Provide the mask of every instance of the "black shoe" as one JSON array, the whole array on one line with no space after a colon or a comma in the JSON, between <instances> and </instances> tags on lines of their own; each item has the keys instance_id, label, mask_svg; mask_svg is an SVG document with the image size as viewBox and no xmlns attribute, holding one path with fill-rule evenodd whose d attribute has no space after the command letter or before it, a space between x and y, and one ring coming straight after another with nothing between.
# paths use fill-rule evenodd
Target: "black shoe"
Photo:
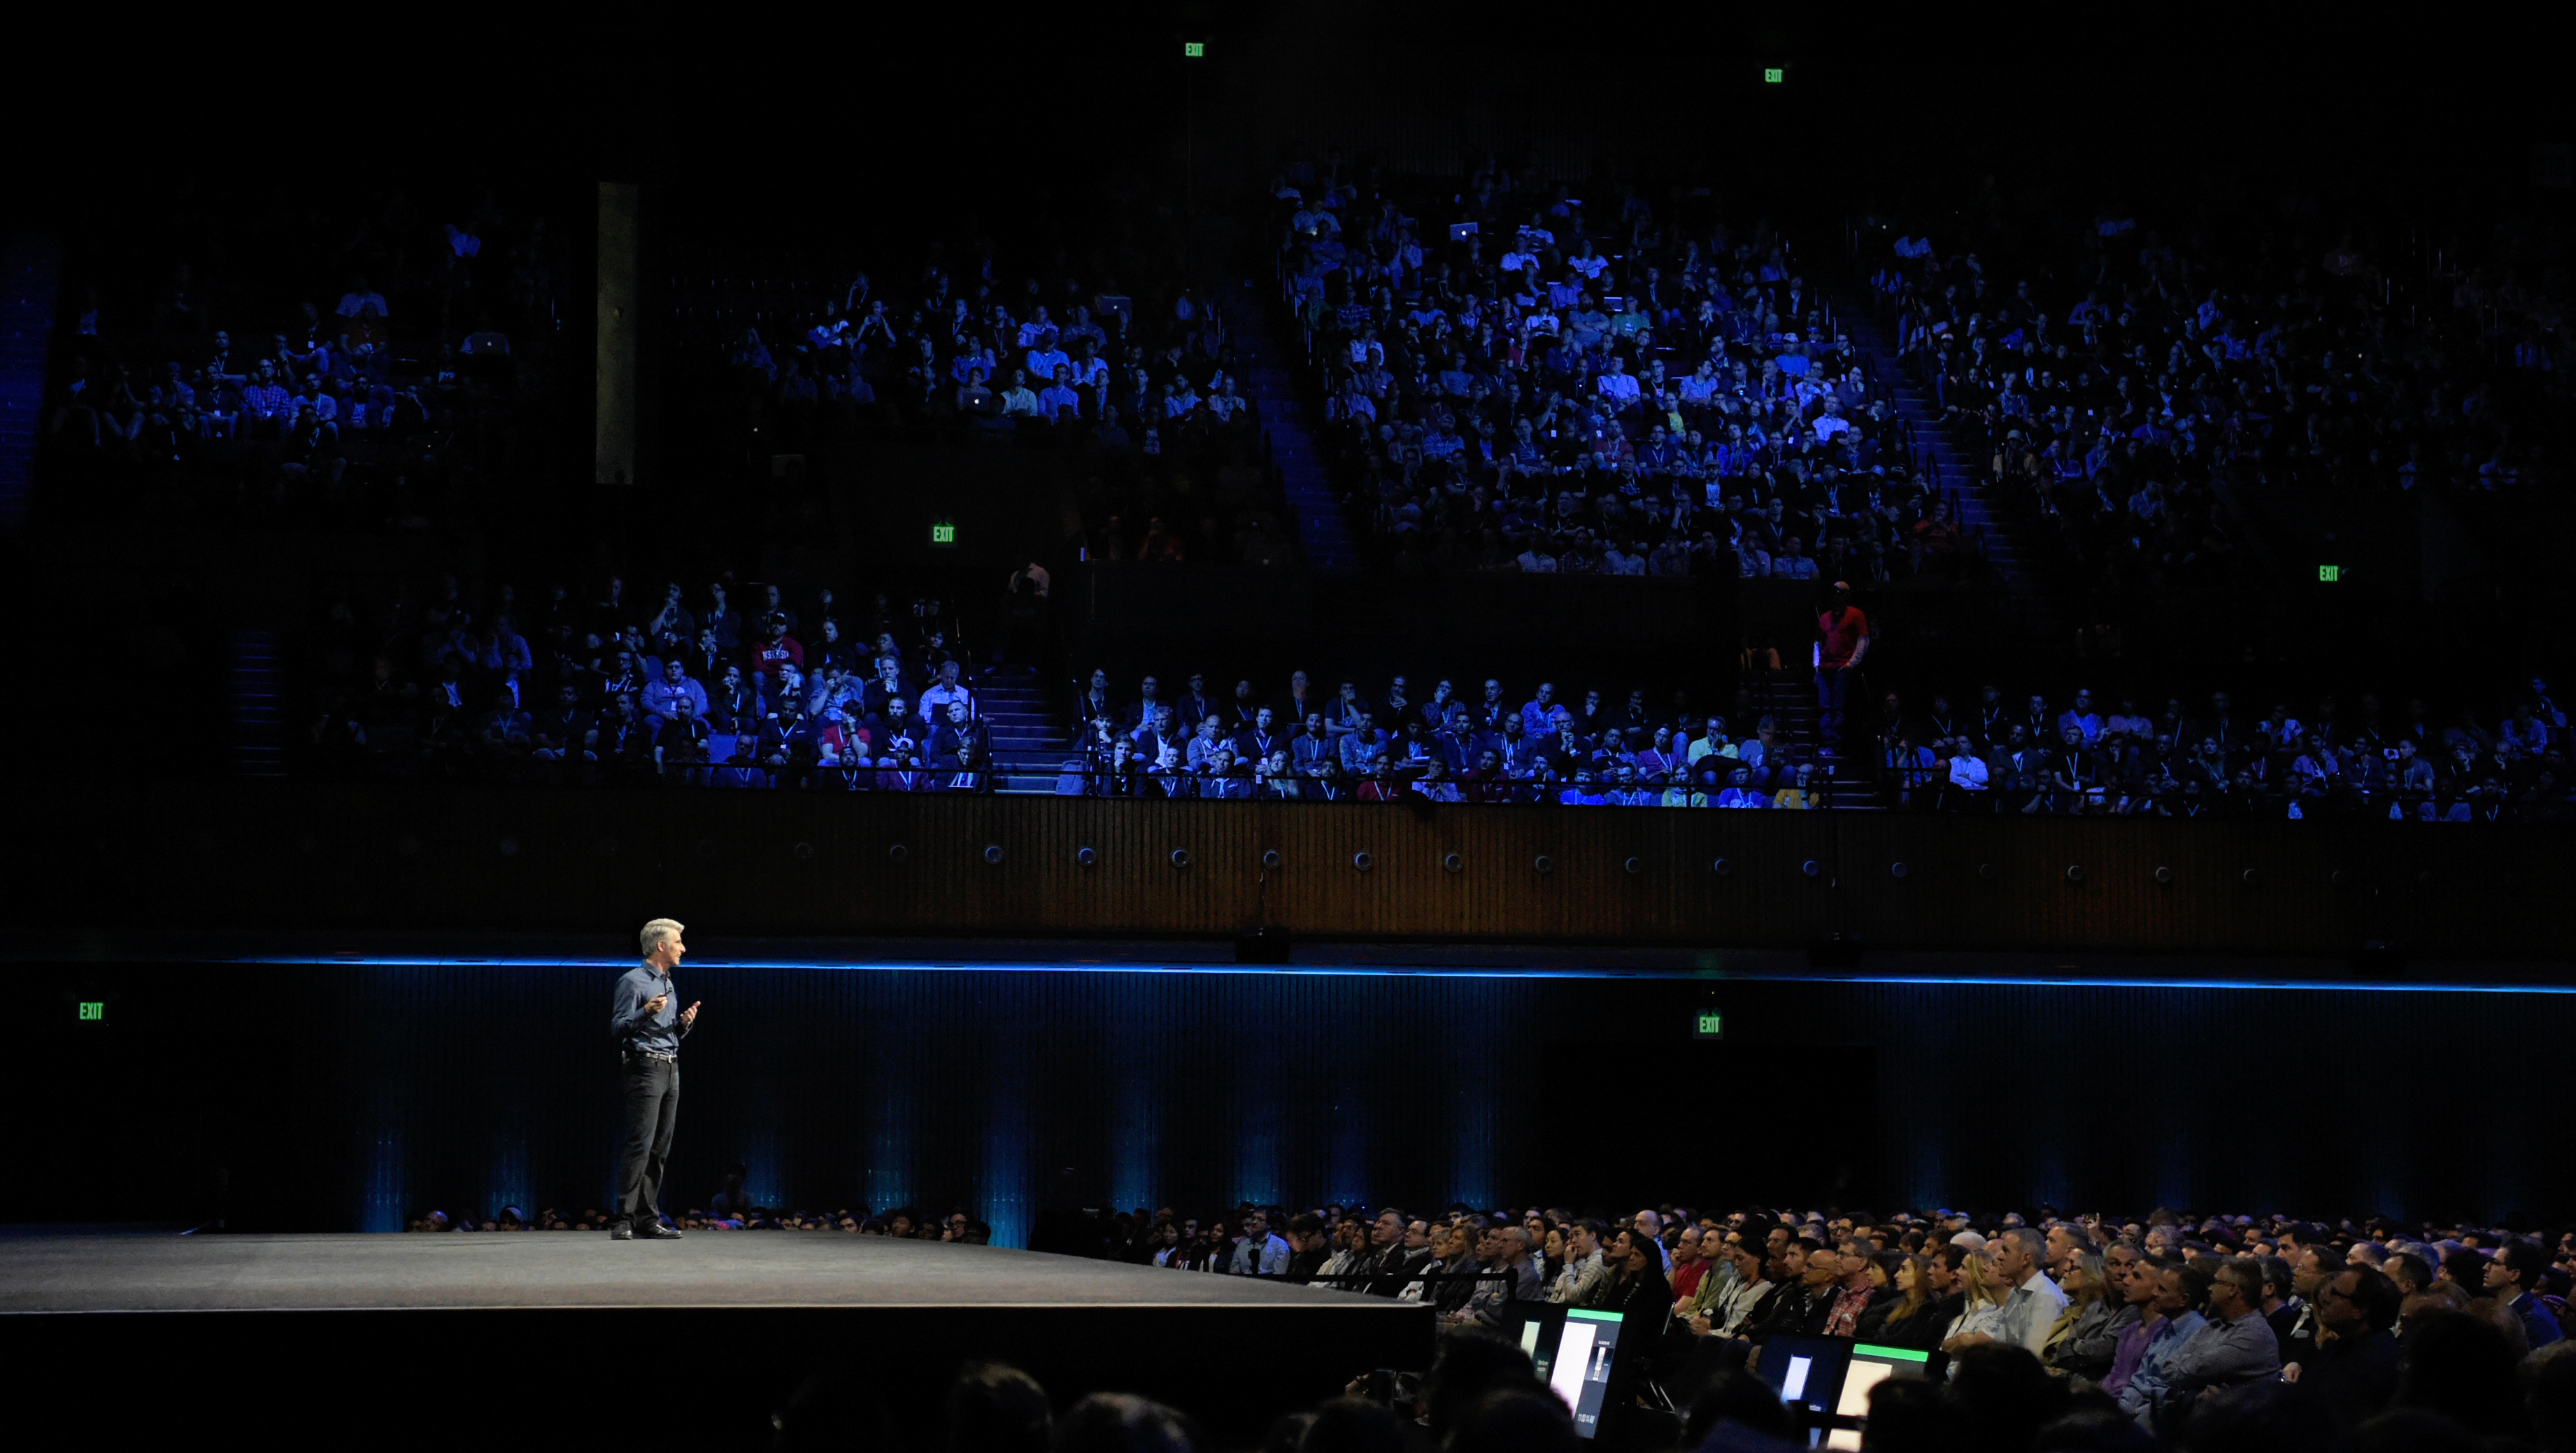
<instances>
[{"instance_id":1,"label":"black shoe","mask_svg":"<svg viewBox=\"0 0 2576 1453\"><path fill-rule=\"evenodd\" d=\"M649 1224L638 1233L641 1239L682 1239L683 1233L677 1229L657 1222Z\"/></svg>"},{"instance_id":2,"label":"black shoe","mask_svg":"<svg viewBox=\"0 0 2576 1453\"><path fill-rule=\"evenodd\" d=\"M612 1241L625 1241L634 1239L634 1233L632 1227L627 1224L621 1223L612 1227L608 1235Z\"/></svg>"}]
</instances>

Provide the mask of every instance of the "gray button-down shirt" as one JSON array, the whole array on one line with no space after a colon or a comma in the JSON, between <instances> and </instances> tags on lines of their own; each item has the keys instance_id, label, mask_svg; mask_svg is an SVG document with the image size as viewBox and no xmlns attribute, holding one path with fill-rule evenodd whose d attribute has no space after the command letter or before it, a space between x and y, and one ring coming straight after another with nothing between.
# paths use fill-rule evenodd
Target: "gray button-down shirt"
<instances>
[{"instance_id":1,"label":"gray button-down shirt","mask_svg":"<svg viewBox=\"0 0 2576 1453\"><path fill-rule=\"evenodd\" d=\"M2019 1345L2037 1355L2044 1351L2048 1335L2067 1304L2066 1294L2041 1271L2036 1270L2006 1298L2000 1312L1999 1323L1993 1334L1998 1341Z\"/></svg>"},{"instance_id":2,"label":"gray button-down shirt","mask_svg":"<svg viewBox=\"0 0 2576 1453\"><path fill-rule=\"evenodd\" d=\"M2169 1365L2170 1381L2167 1401L2178 1396L2191 1396L2207 1388L2230 1386L2270 1376L2280 1369L2278 1340L2258 1308L2230 1321L2212 1318L2175 1352Z\"/></svg>"}]
</instances>

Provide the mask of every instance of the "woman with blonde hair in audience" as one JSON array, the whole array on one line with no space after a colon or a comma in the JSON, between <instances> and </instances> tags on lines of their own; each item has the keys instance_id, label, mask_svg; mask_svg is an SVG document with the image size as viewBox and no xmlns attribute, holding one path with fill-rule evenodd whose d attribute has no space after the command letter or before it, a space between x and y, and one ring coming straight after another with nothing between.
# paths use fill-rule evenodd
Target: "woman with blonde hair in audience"
<instances>
[{"instance_id":1,"label":"woman with blonde hair in audience","mask_svg":"<svg viewBox=\"0 0 2576 1453\"><path fill-rule=\"evenodd\" d=\"M2069 1300L2048 1334L2041 1359L2054 1373L2097 1379L2108 1372L2117 1350L2118 1329L2112 1325L2126 1303L2109 1295L2102 1257L2090 1251L2077 1253L2060 1280Z\"/></svg>"},{"instance_id":2,"label":"woman with blonde hair in audience","mask_svg":"<svg viewBox=\"0 0 2576 1453\"><path fill-rule=\"evenodd\" d=\"M1978 1248L1960 1260L1957 1285L1964 1298L1962 1309L1945 1332L1942 1349L1956 1351L1963 1337L1979 1335L1988 1340L1997 1339L2005 1293L1997 1287L1994 1269L1986 1251Z\"/></svg>"}]
</instances>

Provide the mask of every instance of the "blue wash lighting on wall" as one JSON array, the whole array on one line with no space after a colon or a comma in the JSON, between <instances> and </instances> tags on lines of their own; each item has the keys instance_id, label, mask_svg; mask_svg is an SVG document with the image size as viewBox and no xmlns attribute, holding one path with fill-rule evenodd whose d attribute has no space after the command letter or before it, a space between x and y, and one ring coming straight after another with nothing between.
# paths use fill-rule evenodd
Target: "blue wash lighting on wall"
<instances>
[{"instance_id":1,"label":"blue wash lighting on wall","mask_svg":"<svg viewBox=\"0 0 2576 1453\"><path fill-rule=\"evenodd\" d=\"M2170 1043L2206 1042L2239 1017L2312 1016L2380 1054L2402 1054L2409 1024L2469 1025L2500 1006L2557 1038L2576 1031L2576 985L2359 983L2331 961L1961 959L1881 962L1870 973L1813 974L1757 954L1731 955L1723 986L1701 971L1035 963L833 959L810 948L769 963L693 963L720 1032L699 1036L666 1205L702 1204L733 1157L757 1162L751 1191L763 1204L961 1207L993 1224L998 1241L1024 1240L1050 1195L1206 1212L1237 1200L1493 1204L1562 1193L1596 1171L1529 1141L1544 1100L1531 1071L1597 1035L1624 1057L1664 1043L1704 1074L1756 1063L1828 1016L1875 1053L1875 1087L1855 1102L1870 1131L1851 1172L1876 1204L2218 1205L2483 1219L2576 1206L2576 1175L2539 1159L2497 1171L2531 1115L2509 1103L2509 1066L2459 1066L2473 1094L2505 1104L2495 1123L2470 1127L2475 1170L2431 1172L2392 1149L2436 1133L2419 1069L2393 1062L2388 1109L2371 1127L2324 1127L2315 1155L2250 1167L2222 1127L2185 1123L2107 1148L2075 1118L2043 1108L2016 1143L1919 1119L1906 1090L1956 1071L1956 1029L2005 1023L2032 1042L2098 1043L2118 1025ZM279 957L276 970L234 972L294 1047L294 1088L306 1110L310 1201L334 1225L390 1230L427 1210L604 1206L617 1131L613 1079L599 1064L599 1000L625 960L524 956L508 959ZM1719 1168L1664 1195L1802 1197ZM448 1069L450 1015L473 1021L482 1071L460 1082ZM1688 1012L1714 987L1726 995L1725 1042L1694 1043ZM2521 967L2422 965L2418 978L2520 973ZM2311 968L2342 975L2324 983L2280 980ZM1988 963L2012 978L1967 978Z\"/></svg>"},{"instance_id":2,"label":"blue wash lighting on wall","mask_svg":"<svg viewBox=\"0 0 2576 1453\"><path fill-rule=\"evenodd\" d=\"M1110 1052L1105 1070L1114 1077L1116 1117L1109 1134L1110 1195L1115 1205L1129 1209L1150 1202L1161 1183L1159 1159L1162 1136L1162 1068L1164 1061L1154 1027L1154 1007L1146 986L1131 981L1110 986L1107 997Z\"/></svg>"},{"instance_id":3,"label":"blue wash lighting on wall","mask_svg":"<svg viewBox=\"0 0 2576 1453\"><path fill-rule=\"evenodd\" d=\"M866 1177L867 1198L872 1207L891 1208L909 1204L914 1195L912 1131L915 1117L914 1078L906 1056L912 1045L900 1041L874 1047L870 1052L873 1064L869 1141L871 1148Z\"/></svg>"},{"instance_id":4,"label":"blue wash lighting on wall","mask_svg":"<svg viewBox=\"0 0 2576 1453\"><path fill-rule=\"evenodd\" d=\"M359 1229L371 1232L399 1232L405 1228L410 1196L401 1136L388 1129L379 1131L369 1143L366 1184L357 1219Z\"/></svg>"},{"instance_id":5,"label":"blue wash lighting on wall","mask_svg":"<svg viewBox=\"0 0 2576 1453\"><path fill-rule=\"evenodd\" d=\"M497 1135L492 1142L490 1167L488 1171L484 1215L496 1218L504 1206L517 1207L523 1218L531 1217L538 1208L529 1201L531 1180L525 1134L513 1131ZM514 1113L507 1120L511 1126L523 1125L525 1119Z\"/></svg>"},{"instance_id":6,"label":"blue wash lighting on wall","mask_svg":"<svg viewBox=\"0 0 2576 1453\"><path fill-rule=\"evenodd\" d=\"M1246 966L1229 964L1067 963L1021 961L925 962L795 959L709 959L694 960L695 968L748 968L878 973L1128 974L1299 977L1376 977L1547 980L1553 979L1706 980L1710 975L1698 969L1458 968L1430 965L1385 966L1351 965ZM2001 988L2105 988L2576 996L2576 984L2511 984L2459 981L2394 982L2326 979L2126 977L2072 973L1980 977L1940 974L1829 974L1751 971L1728 972L1731 981L1863 985L1958 986ZM625 969L627 961L536 957L381 957L244 956L208 958L197 962L279 966L573 968Z\"/></svg>"},{"instance_id":7,"label":"blue wash lighting on wall","mask_svg":"<svg viewBox=\"0 0 2576 1453\"><path fill-rule=\"evenodd\" d=\"M989 1090L978 1215L990 1227L992 1245L1026 1247L1032 1220L1030 1160L1033 1152L1027 1067L1030 1050L1028 1030L1019 1022L1005 1023L992 1045L992 1060L986 1076Z\"/></svg>"}]
</instances>

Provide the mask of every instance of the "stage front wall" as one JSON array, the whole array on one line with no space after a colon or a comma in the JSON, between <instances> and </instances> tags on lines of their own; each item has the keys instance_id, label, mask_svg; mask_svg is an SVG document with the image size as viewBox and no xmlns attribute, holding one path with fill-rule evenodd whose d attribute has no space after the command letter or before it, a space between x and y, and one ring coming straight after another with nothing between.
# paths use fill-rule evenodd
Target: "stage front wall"
<instances>
[{"instance_id":1,"label":"stage front wall","mask_svg":"<svg viewBox=\"0 0 2576 1453\"><path fill-rule=\"evenodd\" d=\"M1554 1203L1615 1213L1649 1202L2282 1209L2309 1214L2567 1215L2576 1202L2566 1158L2535 1153L2543 1105L2516 1055L2456 1051L2498 1034L2550 1045L2576 1031L2576 997L2344 988L2069 987L1279 972L695 967L682 989L707 1007L687 1050L672 1204L703 1204L737 1156L760 1200L815 1205L958 1204L1021 1242L1050 1198L1076 1204ZM225 1209L234 1225L387 1230L431 1206L466 1212L604 1202L616 1117L605 1011L615 964L553 965L21 965L12 996L34 1023L0 1067L12 1155L2 1215L15 1220L195 1220ZM1723 1040L1693 1037L1702 1010L1722 1015Z\"/></svg>"}]
</instances>

